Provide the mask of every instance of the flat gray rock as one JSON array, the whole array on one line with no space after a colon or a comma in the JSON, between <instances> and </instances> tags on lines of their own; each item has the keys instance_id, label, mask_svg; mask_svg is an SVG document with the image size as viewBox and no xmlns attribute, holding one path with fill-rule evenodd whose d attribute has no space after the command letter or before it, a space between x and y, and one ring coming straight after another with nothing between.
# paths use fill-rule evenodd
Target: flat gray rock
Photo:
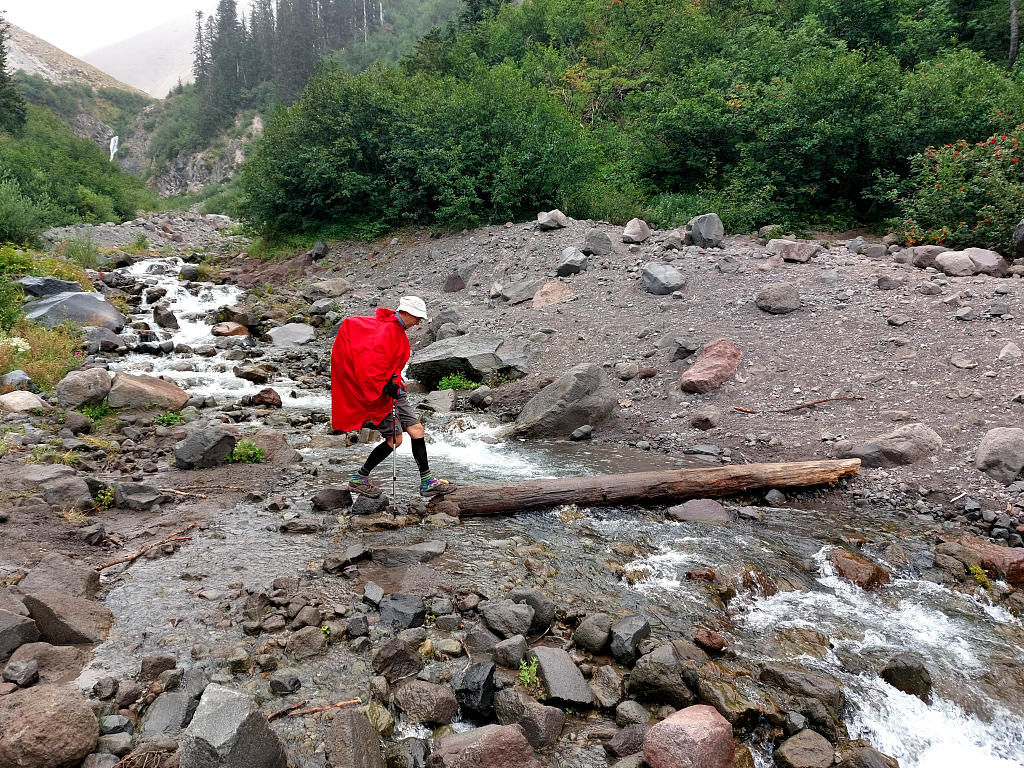
<instances>
[{"instance_id":1,"label":"flat gray rock","mask_svg":"<svg viewBox=\"0 0 1024 768\"><path fill-rule=\"evenodd\" d=\"M530 656L536 658L538 663L538 675L545 686L547 694L546 699L560 706L591 706L594 700L592 692L583 675L567 653L561 649L539 646L531 650Z\"/></svg>"}]
</instances>

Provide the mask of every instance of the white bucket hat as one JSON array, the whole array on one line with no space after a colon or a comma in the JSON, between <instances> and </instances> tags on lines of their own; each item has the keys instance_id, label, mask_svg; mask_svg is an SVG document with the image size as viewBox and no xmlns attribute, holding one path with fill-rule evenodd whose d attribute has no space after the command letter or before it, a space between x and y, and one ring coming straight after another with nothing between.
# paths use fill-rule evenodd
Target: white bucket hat
<instances>
[{"instance_id":1,"label":"white bucket hat","mask_svg":"<svg viewBox=\"0 0 1024 768\"><path fill-rule=\"evenodd\" d=\"M428 319L426 305L423 299L417 296L404 296L401 299L396 311L403 311L413 316L426 320Z\"/></svg>"}]
</instances>

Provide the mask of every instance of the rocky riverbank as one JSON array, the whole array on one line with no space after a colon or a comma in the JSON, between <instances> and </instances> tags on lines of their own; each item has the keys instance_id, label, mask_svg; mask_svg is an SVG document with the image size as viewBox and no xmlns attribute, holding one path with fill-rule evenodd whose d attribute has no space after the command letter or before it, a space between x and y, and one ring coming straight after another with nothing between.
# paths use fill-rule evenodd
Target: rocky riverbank
<instances>
[{"instance_id":1,"label":"rocky riverbank","mask_svg":"<svg viewBox=\"0 0 1024 768\"><path fill-rule=\"evenodd\" d=\"M69 319L90 327L83 366L39 399L28 382L1 398L7 483L0 508L0 660L7 659L0 699L0 757L14 765L437 765L677 766L699 752L707 765L872 766L892 763L848 727L864 718L849 675L866 675L923 702L951 695L943 666L925 646L870 659L850 654L840 630L752 630L757 605L809 593L824 573L883 603L908 580L937 586L952 599L991 604L999 634L1020 632L1024 577L1019 301L1023 283L987 252L955 255L876 243L724 238L708 216L687 232L654 232L552 216L435 239L410 232L378 244L332 244L272 265L236 253L246 245L222 218L166 215L93 231L94 243L131 245L143 231L164 251L139 257L113 252L92 296L67 285L28 283L41 322ZM376 501L348 494L343 481L377 437L371 433L331 436L326 423L327 352L341 318L394 304L405 292L426 297L433 322L414 331L412 366L437 468L477 481L553 470L559 474L854 456L865 464L860 477L830 491L780 492L631 513L633 524L570 507L520 521L464 521L450 504L427 506L405 489ZM675 589L689 590L683 604L666 603L655 585L677 542L663 537L672 526L722 543L717 560L679 569ZM488 384L471 392L427 391L453 372ZM511 453L519 436L548 454ZM754 536L762 542L747 554L726 551ZM977 695L1012 702L982 684ZM814 661L839 655L835 668Z\"/></svg>"}]
</instances>

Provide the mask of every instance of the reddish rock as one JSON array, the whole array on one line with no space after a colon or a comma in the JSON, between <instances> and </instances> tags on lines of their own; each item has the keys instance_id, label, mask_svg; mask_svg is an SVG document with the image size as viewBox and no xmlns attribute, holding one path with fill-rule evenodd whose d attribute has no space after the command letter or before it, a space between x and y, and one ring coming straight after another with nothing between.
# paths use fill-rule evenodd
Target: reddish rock
<instances>
[{"instance_id":1,"label":"reddish rock","mask_svg":"<svg viewBox=\"0 0 1024 768\"><path fill-rule=\"evenodd\" d=\"M727 523L732 522L732 516L728 510L718 502L711 499L693 499L682 504L673 506L667 509L665 513L667 517L677 521L684 522Z\"/></svg>"},{"instance_id":2,"label":"reddish rock","mask_svg":"<svg viewBox=\"0 0 1024 768\"><path fill-rule=\"evenodd\" d=\"M717 580L717 574L713 569L707 568L700 569L695 569L686 572L686 578L690 580L698 580L702 581L713 582Z\"/></svg>"},{"instance_id":3,"label":"reddish rock","mask_svg":"<svg viewBox=\"0 0 1024 768\"><path fill-rule=\"evenodd\" d=\"M180 386L173 382L146 375L135 375L119 372L114 377L107 401L110 408L142 408L157 407L172 411L180 411L187 403L189 396Z\"/></svg>"},{"instance_id":4,"label":"reddish rock","mask_svg":"<svg viewBox=\"0 0 1024 768\"><path fill-rule=\"evenodd\" d=\"M653 378L658 375L659 371L658 367L649 366L640 368L637 375L637 378L642 379L646 379Z\"/></svg>"},{"instance_id":5,"label":"reddish rock","mask_svg":"<svg viewBox=\"0 0 1024 768\"><path fill-rule=\"evenodd\" d=\"M728 641L720 634L712 630L702 627L697 630L694 636L694 643L709 653L719 653L727 647Z\"/></svg>"},{"instance_id":6,"label":"reddish rock","mask_svg":"<svg viewBox=\"0 0 1024 768\"><path fill-rule=\"evenodd\" d=\"M995 578L1001 578L1016 589L1024 589L1024 548L1012 548L1001 546L992 541L980 538L971 534L965 534L958 540L961 545L977 554L981 559L982 566L989 575Z\"/></svg>"},{"instance_id":7,"label":"reddish rock","mask_svg":"<svg viewBox=\"0 0 1024 768\"><path fill-rule=\"evenodd\" d=\"M650 728L643 742L643 756L648 765L652 768L733 768L735 751L732 725L712 707L704 705L694 705L681 710Z\"/></svg>"},{"instance_id":8,"label":"reddish rock","mask_svg":"<svg viewBox=\"0 0 1024 768\"><path fill-rule=\"evenodd\" d=\"M272 408L281 408L283 404L281 397L277 391L269 387L261 390L252 397L252 405L265 406Z\"/></svg>"},{"instance_id":9,"label":"reddish rock","mask_svg":"<svg viewBox=\"0 0 1024 768\"><path fill-rule=\"evenodd\" d=\"M804 729L781 744L775 751L774 756L776 764L782 768L829 768L834 762L834 749L830 742L821 735L810 729Z\"/></svg>"},{"instance_id":10,"label":"reddish rock","mask_svg":"<svg viewBox=\"0 0 1024 768\"><path fill-rule=\"evenodd\" d=\"M572 297L572 289L566 284L556 280L551 280L544 283L536 292L533 296L531 304L531 308L540 309L564 301Z\"/></svg>"},{"instance_id":11,"label":"reddish rock","mask_svg":"<svg viewBox=\"0 0 1024 768\"><path fill-rule=\"evenodd\" d=\"M703 347L693 365L682 374L681 383L682 391L697 393L705 393L715 390L734 374L742 357L742 353L733 342L725 338L721 338L708 343Z\"/></svg>"},{"instance_id":12,"label":"reddish rock","mask_svg":"<svg viewBox=\"0 0 1024 768\"><path fill-rule=\"evenodd\" d=\"M890 582L890 575L887 570L862 556L845 549L836 547L829 552L829 560L840 575L864 589L869 590Z\"/></svg>"},{"instance_id":13,"label":"reddish rock","mask_svg":"<svg viewBox=\"0 0 1024 768\"><path fill-rule=\"evenodd\" d=\"M211 330L212 335L217 336L249 336L249 331L247 327L239 323L230 321L215 324Z\"/></svg>"},{"instance_id":14,"label":"reddish rock","mask_svg":"<svg viewBox=\"0 0 1024 768\"><path fill-rule=\"evenodd\" d=\"M543 768L519 725L484 725L486 726L439 739L434 744L434 752L427 763L428 768Z\"/></svg>"},{"instance_id":15,"label":"reddish rock","mask_svg":"<svg viewBox=\"0 0 1024 768\"><path fill-rule=\"evenodd\" d=\"M822 251L821 243L780 239L773 239L767 243L766 250L770 253L781 257L784 261L800 263L805 263Z\"/></svg>"},{"instance_id":16,"label":"reddish rock","mask_svg":"<svg viewBox=\"0 0 1024 768\"><path fill-rule=\"evenodd\" d=\"M76 765L95 748L98 740L98 726L96 718L83 695L74 688L42 685L22 690L0 698L0 766L30 766L34 768L63 768Z\"/></svg>"},{"instance_id":17,"label":"reddish rock","mask_svg":"<svg viewBox=\"0 0 1024 768\"><path fill-rule=\"evenodd\" d=\"M83 646L56 646L41 642L24 644L12 654L10 661L15 662L35 661L38 666L41 683L70 683L78 678L89 659L89 652Z\"/></svg>"},{"instance_id":18,"label":"reddish rock","mask_svg":"<svg viewBox=\"0 0 1024 768\"><path fill-rule=\"evenodd\" d=\"M266 431L260 431L251 437L254 443L264 451L264 463L276 466L293 464L303 461L303 456L299 451L290 446L284 436L280 432Z\"/></svg>"}]
</instances>

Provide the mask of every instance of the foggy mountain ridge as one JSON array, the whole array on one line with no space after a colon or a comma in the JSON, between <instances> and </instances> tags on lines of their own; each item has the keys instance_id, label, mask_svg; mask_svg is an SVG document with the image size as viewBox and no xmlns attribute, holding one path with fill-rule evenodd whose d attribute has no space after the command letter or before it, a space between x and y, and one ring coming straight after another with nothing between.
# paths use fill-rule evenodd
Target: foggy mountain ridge
<instances>
[{"instance_id":1,"label":"foggy mountain ridge","mask_svg":"<svg viewBox=\"0 0 1024 768\"><path fill-rule=\"evenodd\" d=\"M180 82L187 83L192 81L194 15L188 14L159 26L83 55L84 60L124 82L157 98L163 98Z\"/></svg>"}]
</instances>

